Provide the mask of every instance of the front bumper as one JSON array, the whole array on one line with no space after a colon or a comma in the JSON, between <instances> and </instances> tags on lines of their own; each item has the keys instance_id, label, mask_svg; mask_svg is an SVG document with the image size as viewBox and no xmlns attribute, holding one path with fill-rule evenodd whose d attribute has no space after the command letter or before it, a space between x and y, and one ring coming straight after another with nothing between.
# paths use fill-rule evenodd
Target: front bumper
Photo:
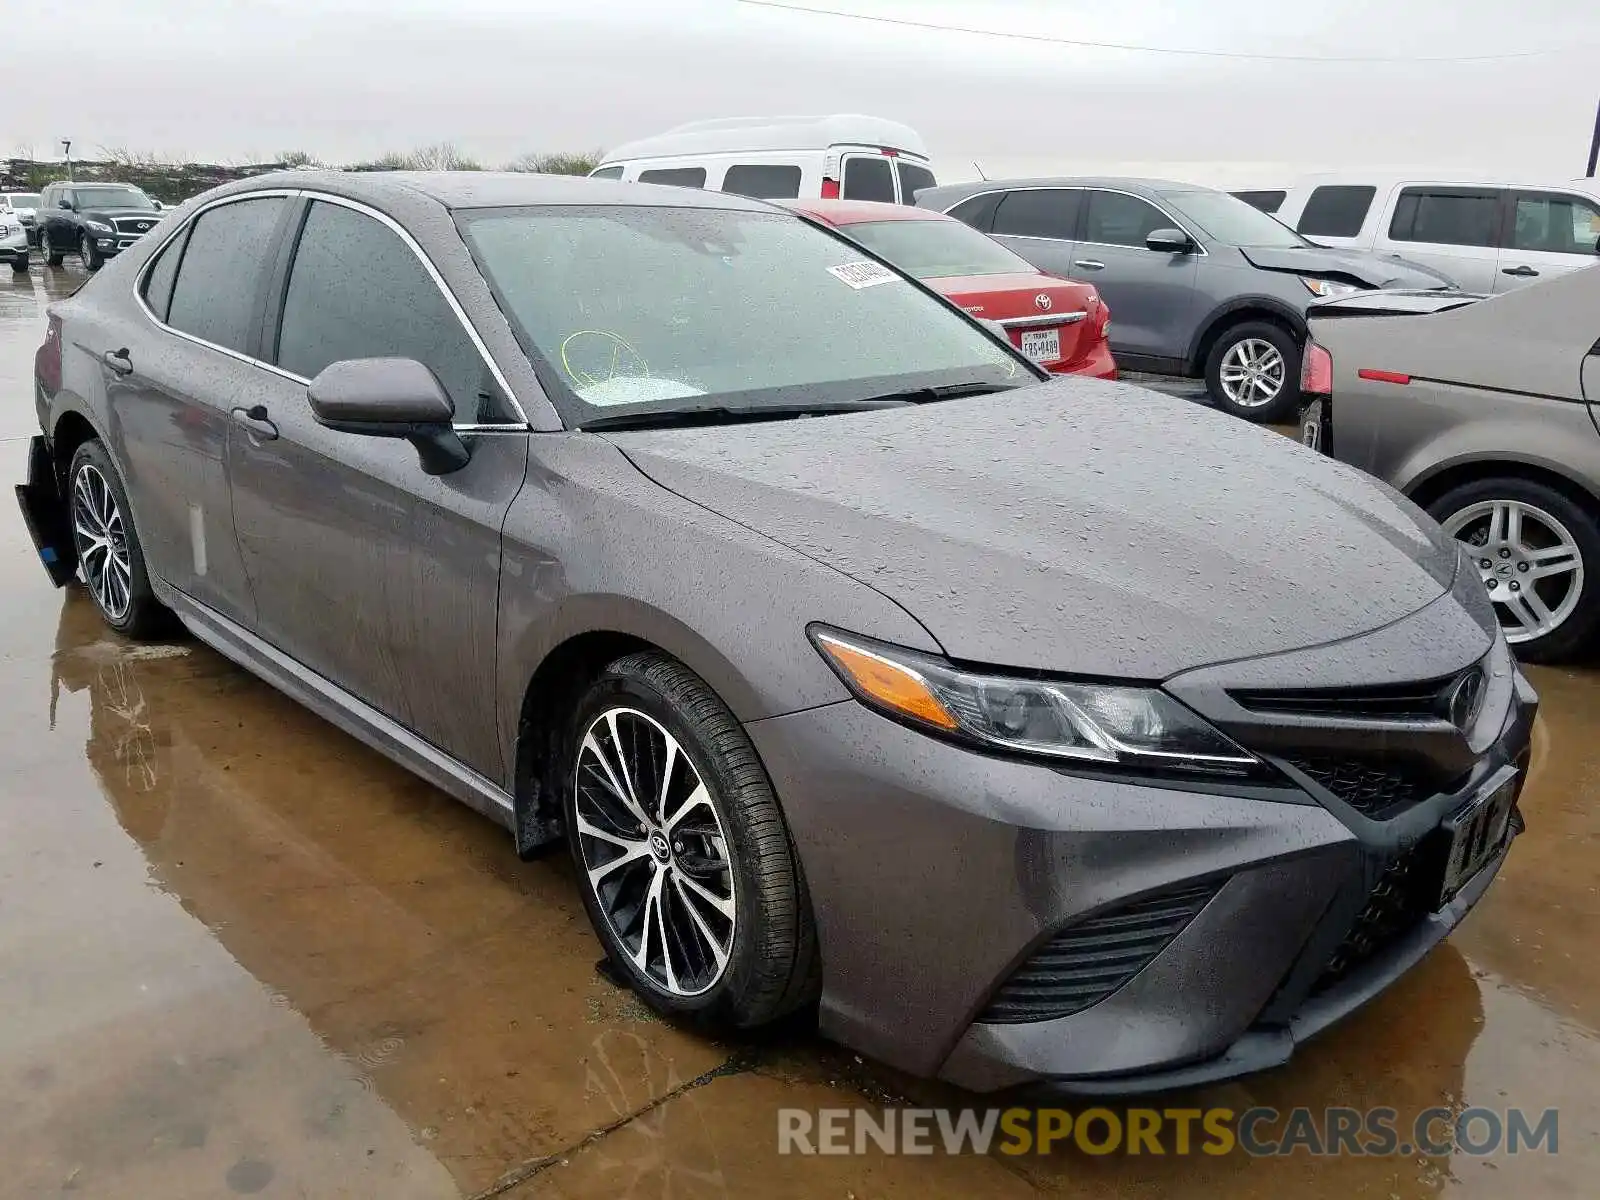
<instances>
[{"instance_id":1,"label":"front bumper","mask_svg":"<svg viewBox=\"0 0 1600 1200\"><path fill-rule=\"evenodd\" d=\"M1455 926L1483 893L1505 857L1502 850L1440 911L1420 914L1347 969L1332 971L1397 861L1432 844L1439 824L1490 777L1526 760L1538 698L1505 657L1511 680L1496 692L1502 722L1484 735L1470 779L1391 820L1370 820L1303 790L1241 796L1242 788L1155 786L982 755L912 732L849 701L748 725L785 807L817 918L824 967L822 1032L898 1068L983 1092L1037 1085L1088 1096L1160 1090L1249 1073L1285 1062L1298 1044L1368 1002L1406 972ZM999 1012L997 999L1067 933L1119 918L1145 899L1198 888L1207 892L1194 916L1127 979L1076 1012L1037 1021ZM1378 661L1388 660L1391 637L1432 636L1412 644L1448 670L1480 661L1491 639L1465 612L1456 611L1457 642L1443 626L1449 598L1376 637ZM1286 667L1303 682L1299 652Z\"/></svg>"},{"instance_id":2,"label":"front bumper","mask_svg":"<svg viewBox=\"0 0 1600 1200\"><path fill-rule=\"evenodd\" d=\"M6 235L0 239L0 263L11 263L27 257L30 249L30 243L26 233L20 230L15 233Z\"/></svg>"}]
</instances>

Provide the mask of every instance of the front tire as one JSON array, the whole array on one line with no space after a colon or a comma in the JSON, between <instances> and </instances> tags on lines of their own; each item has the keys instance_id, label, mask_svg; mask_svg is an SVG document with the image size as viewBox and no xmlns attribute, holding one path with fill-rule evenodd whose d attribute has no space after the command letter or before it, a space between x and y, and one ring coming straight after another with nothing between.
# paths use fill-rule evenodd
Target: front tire
<instances>
[{"instance_id":1,"label":"front tire","mask_svg":"<svg viewBox=\"0 0 1600 1200\"><path fill-rule=\"evenodd\" d=\"M84 583L103 620L114 630L134 640L151 640L170 629L170 613L153 594L143 552L132 518L132 511L119 475L102 443L94 439L79 446L69 466L67 491L75 546Z\"/></svg>"},{"instance_id":2,"label":"front tire","mask_svg":"<svg viewBox=\"0 0 1600 1200\"><path fill-rule=\"evenodd\" d=\"M97 272L104 264L104 258L87 232L82 232L79 238L79 254L84 268L90 272Z\"/></svg>"},{"instance_id":3,"label":"front tire","mask_svg":"<svg viewBox=\"0 0 1600 1200\"><path fill-rule=\"evenodd\" d=\"M25 275L29 272L30 266L30 259L28 254L25 253L12 260L12 268L14 272L19 275Z\"/></svg>"},{"instance_id":4,"label":"front tire","mask_svg":"<svg viewBox=\"0 0 1600 1200\"><path fill-rule=\"evenodd\" d=\"M1256 423L1279 423L1289 420L1298 407L1301 347L1294 337L1282 327L1269 321L1247 321L1227 329L1218 339L1207 358L1205 374L1208 394L1219 409Z\"/></svg>"},{"instance_id":5,"label":"front tire","mask_svg":"<svg viewBox=\"0 0 1600 1200\"><path fill-rule=\"evenodd\" d=\"M1569 660L1591 645L1600 626L1600 519L1563 493L1540 482L1512 477L1481 479L1452 489L1427 507L1445 530L1468 547L1517 656L1524 661L1546 663Z\"/></svg>"},{"instance_id":6,"label":"front tire","mask_svg":"<svg viewBox=\"0 0 1600 1200\"><path fill-rule=\"evenodd\" d=\"M63 265L64 253L55 249L47 233L41 233L40 242L41 250L49 267L59 268Z\"/></svg>"},{"instance_id":7,"label":"front tire","mask_svg":"<svg viewBox=\"0 0 1600 1200\"><path fill-rule=\"evenodd\" d=\"M652 1008L668 1016L689 1016L715 1029L753 1028L771 1023L814 999L818 980L815 932L804 881L776 796L747 734L719 698L695 674L664 654L641 651L613 662L585 692L573 714L565 755L564 817L586 910L614 968Z\"/></svg>"}]
</instances>

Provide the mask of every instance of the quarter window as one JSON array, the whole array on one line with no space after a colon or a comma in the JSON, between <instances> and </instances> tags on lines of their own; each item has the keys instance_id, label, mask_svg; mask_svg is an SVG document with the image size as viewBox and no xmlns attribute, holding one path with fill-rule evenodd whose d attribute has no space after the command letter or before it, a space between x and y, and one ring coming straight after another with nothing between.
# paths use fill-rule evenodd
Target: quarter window
<instances>
[{"instance_id":1,"label":"quarter window","mask_svg":"<svg viewBox=\"0 0 1600 1200\"><path fill-rule=\"evenodd\" d=\"M998 204L1003 197L1002 193L988 193L967 199L950 209L946 214L981 231L989 232L992 228Z\"/></svg>"},{"instance_id":2,"label":"quarter window","mask_svg":"<svg viewBox=\"0 0 1600 1200\"><path fill-rule=\"evenodd\" d=\"M167 321L170 303L183 248L190 229L186 228L163 248L145 279L143 293L147 305L157 318L163 322Z\"/></svg>"},{"instance_id":3,"label":"quarter window","mask_svg":"<svg viewBox=\"0 0 1600 1200\"><path fill-rule=\"evenodd\" d=\"M427 271L406 243L392 230L366 214L338 205L319 201L312 204L301 233L284 300L276 360L284 370L311 379L333 362L366 357L403 357L420 361L433 372L453 401L457 423L494 424L514 420L482 356Z\"/></svg>"},{"instance_id":4,"label":"quarter window","mask_svg":"<svg viewBox=\"0 0 1600 1200\"><path fill-rule=\"evenodd\" d=\"M1309 197L1297 226L1297 232L1309 236L1354 237L1360 234L1376 192L1374 186L1326 185L1315 188Z\"/></svg>"},{"instance_id":5,"label":"quarter window","mask_svg":"<svg viewBox=\"0 0 1600 1200\"><path fill-rule=\"evenodd\" d=\"M1070 189L1030 189L1008 193L1000 202L995 212L992 232L999 235L1045 238L1072 241L1075 237L1082 192Z\"/></svg>"},{"instance_id":6,"label":"quarter window","mask_svg":"<svg viewBox=\"0 0 1600 1200\"><path fill-rule=\"evenodd\" d=\"M621 164L597 169L591 173L591 178L617 180L621 179L625 168Z\"/></svg>"},{"instance_id":7,"label":"quarter window","mask_svg":"<svg viewBox=\"0 0 1600 1200\"><path fill-rule=\"evenodd\" d=\"M799 166L788 164L731 165L726 172L722 188L723 192L761 199L797 198L800 193L803 172Z\"/></svg>"},{"instance_id":8,"label":"quarter window","mask_svg":"<svg viewBox=\"0 0 1600 1200\"><path fill-rule=\"evenodd\" d=\"M1499 208L1498 192L1408 188L1401 193L1391 225L1390 234L1392 240L1491 248L1497 244L1496 227Z\"/></svg>"},{"instance_id":9,"label":"quarter window","mask_svg":"<svg viewBox=\"0 0 1600 1200\"><path fill-rule=\"evenodd\" d=\"M894 180L889 160L881 157L856 156L846 159L841 192L843 199L894 203L896 198Z\"/></svg>"},{"instance_id":10,"label":"quarter window","mask_svg":"<svg viewBox=\"0 0 1600 1200\"><path fill-rule=\"evenodd\" d=\"M1146 201L1121 193L1097 190L1090 192L1083 239L1089 243L1144 248L1148 235L1156 230L1174 227L1174 221Z\"/></svg>"},{"instance_id":11,"label":"quarter window","mask_svg":"<svg viewBox=\"0 0 1600 1200\"><path fill-rule=\"evenodd\" d=\"M1518 196L1511 245L1515 250L1587 255L1594 256L1600 253L1600 207L1593 202L1567 195L1542 194Z\"/></svg>"},{"instance_id":12,"label":"quarter window","mask_svg":"<svg viewBox=\"0 0 1600 1200\"><path fill-rule=\"evenodd\" d=\"M703 167L693 168L664 168L642 171L638 177L638 182L692 188L704 188L706 181L706 172Z\"/></svg>"},{"instance_id":13,"label":"quarter window","mask_svg":"<svg viewBox=\"0 0 1600 1200\"><path fill-rule=\"evenodd\" d=\"M200 214L191 227L172 288L166 323L175 329L239 353L253 353L257 299L285 202L283 197L262 197L226 203Z\"/></svg>"}]
</instances>

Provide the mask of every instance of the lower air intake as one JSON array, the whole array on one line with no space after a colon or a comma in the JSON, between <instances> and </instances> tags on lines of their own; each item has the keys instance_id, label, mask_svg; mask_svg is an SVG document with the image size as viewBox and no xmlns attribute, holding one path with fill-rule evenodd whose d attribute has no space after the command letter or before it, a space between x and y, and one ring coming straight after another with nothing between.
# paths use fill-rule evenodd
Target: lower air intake
<instances>
[{"instance_id":1,"label":"lower air intake","mask_svg":"<svg viewBox=\"0 0 1600 1200\"><path fill-rule=\"evenodd\" d=\"M1056 934L1019 967L995 995L978 1020L987 1023L1021 1023L1045 1021L1080 1013L1117 990L1153 960L1192 920L1219 890L1222 880L1150 894L1077 923Z\"/></svg>"}]
</instances>

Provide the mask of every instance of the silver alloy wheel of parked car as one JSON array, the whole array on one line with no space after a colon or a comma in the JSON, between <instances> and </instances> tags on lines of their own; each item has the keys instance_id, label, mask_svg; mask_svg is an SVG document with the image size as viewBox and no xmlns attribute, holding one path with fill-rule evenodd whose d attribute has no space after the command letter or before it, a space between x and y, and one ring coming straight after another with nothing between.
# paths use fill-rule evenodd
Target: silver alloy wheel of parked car
<instances>
[{"instance_id":1,"label":"silver alloy wheel of parked car","mask_svg":"<svg viewBox=\"0 0 1600 1200\"><path fill-rule=\"evenodd\" d=\"M1515 645L1552 633L1572 616L1583 592L1585 569L1581 548L1571 531L1557 517L1537 506L1520 500L1485 500L1472 504L1449 517L1443 524L1445 531L1468 546L1492 599L1511 622L1506 628L1507 640Z\"/></svg>"},{"instance_id":2,"label":"silver alloy wheel of parked car","mask_svg":"<svg viewBox=\"0 0 1600 1200\"><path fill-rule=\"evenodd\" d=\"M656 985L675 997L701 996L717 984L728 967L737 926L736 901L726 833L698 770L676 738L653 718L634 708L610 707L595 718L584 735L577 756L575 808L583 868L606 922L636 968Z\"/></svg>"},{"instance_id":3,"label":"silver alloy wheel of parked car","mask_svg":"<svg viewBox=\"0 0 1600 1200\"><path fill-rule=\"evenodd\" d=\"M1229 399L1241 407L1255 409L1271 404L1281 394L1286 378L1286 366L1283 354L1268 341L1257 338L1243 338L1233 345L1223 355L1220 372L1220 384Z\"/></svg>"},{"instance_id":4,"label":"silver alloy wheel of parked car","mask_svg":"<svg viewBox=\"0 0 1600 1200\"><path fill-rule=\"evenodd\" d=\"M132 568L126 537L125 524L115 496L99 469L90 462L79 466L72 488L72 520L76 547L85 580L102 612L113 622L120 622L127 616L132 599Z\"/></svg>"}]
</instances>

